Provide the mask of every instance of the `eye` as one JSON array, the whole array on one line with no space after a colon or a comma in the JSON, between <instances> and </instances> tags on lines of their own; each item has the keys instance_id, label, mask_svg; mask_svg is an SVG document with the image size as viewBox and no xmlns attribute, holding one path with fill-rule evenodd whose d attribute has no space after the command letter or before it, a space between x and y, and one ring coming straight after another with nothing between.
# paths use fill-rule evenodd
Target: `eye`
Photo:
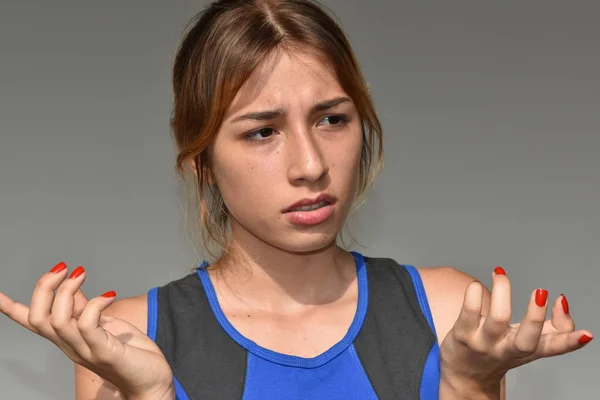
<instances>
[{"instance_id":1,"label":"eye","mask_svg":"<svg viewBox=\"0 0 600 400\"><path fill-rule=\"evenodd\" d=\"M322 119L321 121L327 121L329 126L335 128L343 126L348 122L348 118L344 115L329 115Z\"/></svg>"},{"instance_id":2,"label":"eye","mask_svg":"<svg viewBox=\"0 0 600 400\"><path fill-rule=\"evenodd\" d=\"M244 139L252 142L253 141L263 141L267 140L272 136L274 132L274 128L261 128L261 129L251 132L244 136Z\"/></svg>"}]
</instances>

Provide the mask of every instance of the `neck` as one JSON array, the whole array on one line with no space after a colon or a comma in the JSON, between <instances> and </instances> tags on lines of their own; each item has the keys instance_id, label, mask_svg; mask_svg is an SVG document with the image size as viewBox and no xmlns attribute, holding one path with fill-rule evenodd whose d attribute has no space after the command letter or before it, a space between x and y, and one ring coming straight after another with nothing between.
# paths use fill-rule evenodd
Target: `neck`
<instances>
[{"instance_id":1,"label":"neck","mask_svg":"<svg viewBox=\"0 0 600 400\"><path fill-rule=\"evenodd\" d=\"M240 240L234 236L230 251L215 263L212 275L220 286L251 307L272 311L287 312L316 305L331 303L341 298L347 291L356 278L356 270L354 258L351 254L337 246L335 242L319 250L300 253L284 251L264 243Z\"/></svg>"}]
</instances>

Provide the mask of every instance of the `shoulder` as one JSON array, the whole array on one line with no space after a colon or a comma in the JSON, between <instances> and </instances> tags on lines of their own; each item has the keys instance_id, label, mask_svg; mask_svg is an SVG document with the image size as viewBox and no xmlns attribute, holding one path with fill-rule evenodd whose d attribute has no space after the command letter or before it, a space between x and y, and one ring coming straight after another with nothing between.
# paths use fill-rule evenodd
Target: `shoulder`
<instances>
[{"instance_id":1,"label":"shoulder","mask_svg":"<svg viewBox=\"0 0 600 400\"><path fill-rule=\"evenodd\" d=\"M440 344L452 328L459 315L463 304L464 296L467 286L478 279L456 268L449 266L416 267L416 269L421 279L432 315L437 337ZM364 257L372 271L380 271L397 270L398 265L404 265L391 258L375 257ZM483 284L483 303L482 312L484 316L489 306L490 292ZM388 273L373 275L379 277L378 284L384 285L390 282Z\"/></svg>"},{"instance_id":2,"label":"shoulder","mask_svg":"<svg viewBox=\"0 0 600 400\"><path fill-rule=\"evenodd\" d=\"M452 328L461 310L464 298L465 291L468 285L472 282L477 281L476 278L453 267L447 266L442 266L438 267L433 267L417 268L421 277L430 307L440 345L446 335ZM489 304L490 292L483 284L484 291L483 309L487 308Z\"/></svg>"},{"instance_id":3,"label":"shoulder","mask_svg":"<svg viewBox=\"0 0 600 400\"><path fill-rule=\"evenodd\" d=\"M143 294L138 296L125 298L117 300L106 309L103 314L121 319L131 324L144 333L147 333L147 319L148 307L147 303L148 301L147 294Z\"/></svg>"},{"instance_id":4,"label":"shoulder","mask_svg":"<svg viewBox=\"0 0 600 400\"><path fill-rule=\"evenodd\" d=\"M165 300L167 306L176 308L185 304L195 304L194 300L189 302L190 296L197 296L198 290L201 285L197 272L193 272L182 277L168 282L160 286L154 287L157 291L151 290L137 296L118 299L105 310L103 314L121 319L131 324L147 335L148 315L149 311L149 294L154 291L153 301L160 302L159 298ZM163 293L162 296L158 293Z\"/></svg>"}]
</instances>

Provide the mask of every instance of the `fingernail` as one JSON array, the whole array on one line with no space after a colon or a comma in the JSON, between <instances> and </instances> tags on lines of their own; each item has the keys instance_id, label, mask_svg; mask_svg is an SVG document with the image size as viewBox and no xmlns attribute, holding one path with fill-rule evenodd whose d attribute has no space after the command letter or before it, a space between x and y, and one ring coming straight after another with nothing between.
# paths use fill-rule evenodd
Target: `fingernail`
<instances>
[{"instance_id":1,"label":"fingernail","mask_svg":"<svg viewBox=\"0 0 600 400\"><path fill-rule=\"evenodd\" d=\"M504 269L502 267L498 266L494 269L495 274L500 275L506 275L506 273Z\"/></svg>"},{"instance_id":2,"label":"fingernail","mask_svg":"<svg viewBox=\"0 0 600 400\"><path fill-rule=\"evenodd\" d=\"M562 307L565 314L569 314L569 304L567 299L565 295L563 294L560 295L562 296L561 301Z\"/></svg>"},{"instance_id":3,"label":"fingernail","mask_svg":"<svg viewBox=\"0 0 600 400\"><path fill-rule=\"evenodd\" d=\"M65 262L60 262L51 269L50 272L54 273L58 273L64 270L67 266Z\"/></svg>"},{"instance_id":4,"label":"fingernail","mask_svg":"<svg viewBox=\"0 0 600 400\"><path fill-rule=\"evenodd\" d=\"M548 292L547 290L543 289L537 289L535 295L535 301L538 306L541 307L545 306L547 300Z\"/></svg>"},{"instance_id":5,"label":"fingernail","mask_svg":"<svg viewBox=\"0 0 600 400\"><path fill-rule=\"evenodd\" d=\"M102 293L102 297L111 298L116 296L116 292L114 291L109 291L107 292L103 294Z\"/></svg>"},{"instance_id":6,"label":"fingernail","mask_svg":"<svg viewBox=\"0 0 600 400\"><path fill-rule=\"evenodd\" d=\"M593 337L591 337L585 334L584 334L579 338L578 342L580 345L584 345L592 341Z\"/></svg>"},{"instance_id":7,"label":"fingernail","mask_svg":"<svg viewBox=\"0 0 600 400\"><path fill-rule=\"evenodd\" d=\"M84 273L85 271L83 267L82 266L78 266L71 274L69 277L70 279L74 279L78 277Z\"/></svg>"}]
</instances>

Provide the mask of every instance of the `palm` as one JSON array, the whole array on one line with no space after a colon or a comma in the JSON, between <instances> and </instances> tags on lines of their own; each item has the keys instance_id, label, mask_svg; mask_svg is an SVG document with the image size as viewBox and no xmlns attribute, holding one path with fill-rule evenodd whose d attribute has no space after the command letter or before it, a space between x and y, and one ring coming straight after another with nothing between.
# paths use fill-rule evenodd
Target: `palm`
<instances>
[{"instance_id":1,"label":"palm","mask_svg":"<svg viewBox=\"0 0 600 400\"><path fill-rule=\"evenodd\" d=\"M107 347L124 362L122 363L116 363L117 367L115 373L128 375L138 373L143 370L145 376L153 376L152 380L159 382L166 381L172 377L172 373L170 367L161 351L154 341L130 323L116 317L101 316L100 325L106 333Z\"/></svg>"}]
</instances>

